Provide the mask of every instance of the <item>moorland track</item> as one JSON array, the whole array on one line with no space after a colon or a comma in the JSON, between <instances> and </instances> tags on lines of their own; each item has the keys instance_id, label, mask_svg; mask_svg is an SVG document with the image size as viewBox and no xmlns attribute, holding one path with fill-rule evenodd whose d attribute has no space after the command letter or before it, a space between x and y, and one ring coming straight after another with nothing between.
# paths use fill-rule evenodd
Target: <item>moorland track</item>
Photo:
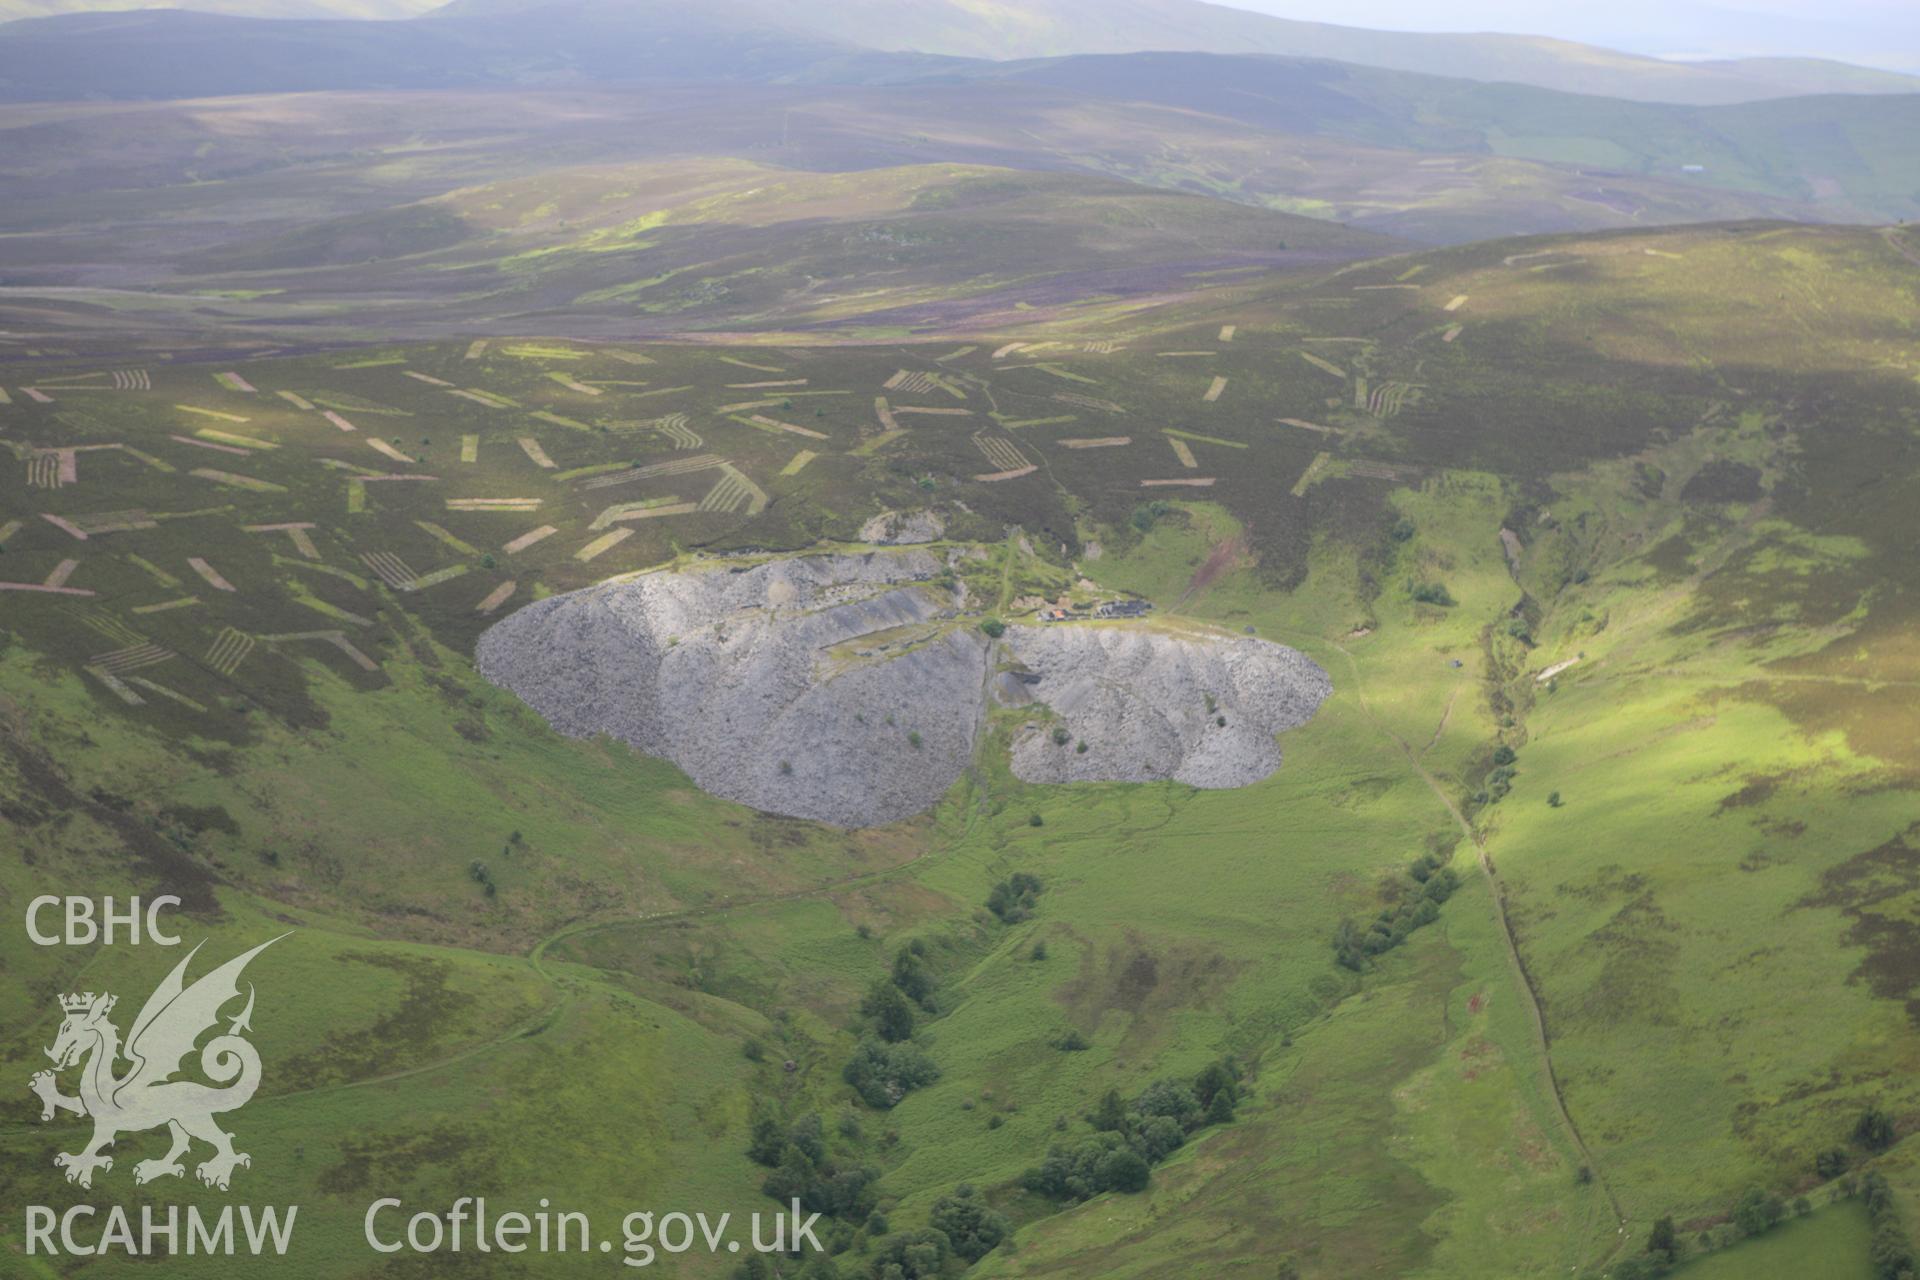
<instances>
[{"instance_id":1,"label":"moorland track","mask_svg":"<svg viewBox=\"0 0 1920 1280\"><path fill-rule=\"evenodd\" d=\"M1459 695L1460 688L1457 684L1449 699L1433 735L1426 745L1419 753L1422 757L1429 752L1440 742L1449 724L1451 715Z\"/></svg>"},{"instance_id":2,"label":"moorland track","mask_svg":"<svg viewBox=\"0 0 1920 1280\"><path fill-rule=\"evenodd\" d=\"M1552 1060L1551 1044L1544 1012L1517 943L1507 908L1505 892L1485 843L1484 835L1472 825L1440 782L1420 762L1427 748L1417 750L1382 721L1369 706L1357 661L1348 649L1321 636L1310 636L1311 640L1329 645L1344 657L1352 678L1355 697L1362 712L1382 735L1396 744L1413 772L1425 783L1473 846L1482 873L1488 885L1514 984L1528 1011L1537 1063L1551 1106L1566 1138L1606 1200L1616 1220L1616 1234L1590 1266L1600 1267L1612 1260L1626 1243L1627 1217L1623 1205L1595 1161L1579 1129L1568 1111Z\"/></svg>"}]
</instances>

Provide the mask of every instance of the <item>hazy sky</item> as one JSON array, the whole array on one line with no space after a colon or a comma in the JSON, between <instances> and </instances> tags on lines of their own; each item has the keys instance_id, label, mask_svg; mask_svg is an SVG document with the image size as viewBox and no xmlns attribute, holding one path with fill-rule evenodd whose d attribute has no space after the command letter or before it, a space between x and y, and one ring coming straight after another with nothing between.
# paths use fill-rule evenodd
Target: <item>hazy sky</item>
<instances>
[{"instance_id":1,"label":"hazy sky","mask_svg":"<svg viewBox=\"0 0 1920 1280\"><path fill-rule=\"evenodd\" d=\"M1626 0L1452 0L1437 4L1429 0L1215 0L1239 7L1295 18L1348 25L1411 30L1505 31L1551 35L1649 54L1686 57L1768 55L1811 56L1920 70L1920 0Z\"/></svg>"}]
</instances>

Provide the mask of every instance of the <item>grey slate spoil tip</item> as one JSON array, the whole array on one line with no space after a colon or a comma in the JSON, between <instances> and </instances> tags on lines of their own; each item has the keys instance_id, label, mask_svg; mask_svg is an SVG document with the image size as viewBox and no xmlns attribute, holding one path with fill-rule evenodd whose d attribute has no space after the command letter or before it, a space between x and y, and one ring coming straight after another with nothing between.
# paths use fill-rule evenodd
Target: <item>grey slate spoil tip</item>
<instances>
[{"instance_id":1,"label":"grey slate spoil tip","mask_svg":"<svg viewBox=\"0 0 1920 1280\"><path fill-rule=\"evenodd\" d=\"M1326 673L1297 651L1256 639L1188 638L1118 627L1010 627L999 649L957 612L955 597L932 582L944 560L933 551L797 556L737 570L722 566L620 579L527 605L483 633L475 653L480 671L571 737L608 735L677 764L701 790L765 811L857 828L893 822L930 809L967 767L985 723L989 696L1007 704L1010 680L995 669L1010 656L1026 669L1019 689L1054 714L1015 733L1012 768L1024 780L1047 783L1170 779L1209 789L1249 785L1280 767L1277 733L1306 722L1332 689ZM1054 743L1055 726L1068 730L1068 745Z\"/></svg>"}]
</instances>

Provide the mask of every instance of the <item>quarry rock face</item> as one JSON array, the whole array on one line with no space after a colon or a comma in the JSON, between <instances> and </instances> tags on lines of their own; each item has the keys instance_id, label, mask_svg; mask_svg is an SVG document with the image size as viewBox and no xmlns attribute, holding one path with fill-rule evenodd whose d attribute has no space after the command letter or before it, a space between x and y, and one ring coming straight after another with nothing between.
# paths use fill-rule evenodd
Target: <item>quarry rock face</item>
<instances>
[{"instance_id":1,"label":"quarry rock face","mask_svg":"<svg viewBox=\"0 0 1920 1280\"><path fill-rule=\"evenodd\" d=\"M1261 641L1175 638L1158 632L1105 627L1012 627L998 647L957 611L959 597L933 582L945 560L930 550L796 557L743 568L715 567L618 579L530 604L488 630L477 645L478 669L571 737L609 735L678 765L701 790L766 811L854 828L883 824L930 809L967 767L985 723L989 698L1003 707L1025 695L1054 714L1016 733L1013 762L1017 775L1034 782L1173 779L1204 787L1243 786L1273 773L1282 758L1272 735L1305 721L1331 689L1324 671L1293 650ZM1087 752L1053 742L1056 725L1089 744Z\"/></svg>"}]
</instances>

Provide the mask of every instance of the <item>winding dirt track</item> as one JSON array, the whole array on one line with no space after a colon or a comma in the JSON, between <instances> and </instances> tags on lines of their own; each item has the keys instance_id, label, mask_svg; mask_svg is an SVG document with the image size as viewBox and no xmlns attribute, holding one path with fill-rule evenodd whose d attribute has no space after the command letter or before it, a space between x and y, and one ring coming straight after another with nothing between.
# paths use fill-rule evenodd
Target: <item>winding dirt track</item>
<instances>
[{"instance_id":1,"label":"winding dirt track","mask_svg":"<svg viewBox=\"0 0 1920 1280\"><path fill-rule=\"evenodd\" d=\"M1413 771L1426 784L1474 846L1481 871L1488 884L1514 984L1527 1009L1532 1029L1537 1062L1557 1119L1568 1140L1608 1202L1619 1227L1612 1242L1592 1265L1599 1268L1613 1259L1626 1242L1627 1216L1623 1206L1594 1160L1590 1150L1568 1110L1552 1062L1550 1041L1545 1017L1519 949L1507 909L1505 891L1486 848L1483 835L1475 829L1443 787L1421 763L1422 753L1380 721L1367 702L1358 666L1349 650L1327 641L1346 659L1357 704L1379 731L1397 745Z\"/></svg>"}]
</instances>

